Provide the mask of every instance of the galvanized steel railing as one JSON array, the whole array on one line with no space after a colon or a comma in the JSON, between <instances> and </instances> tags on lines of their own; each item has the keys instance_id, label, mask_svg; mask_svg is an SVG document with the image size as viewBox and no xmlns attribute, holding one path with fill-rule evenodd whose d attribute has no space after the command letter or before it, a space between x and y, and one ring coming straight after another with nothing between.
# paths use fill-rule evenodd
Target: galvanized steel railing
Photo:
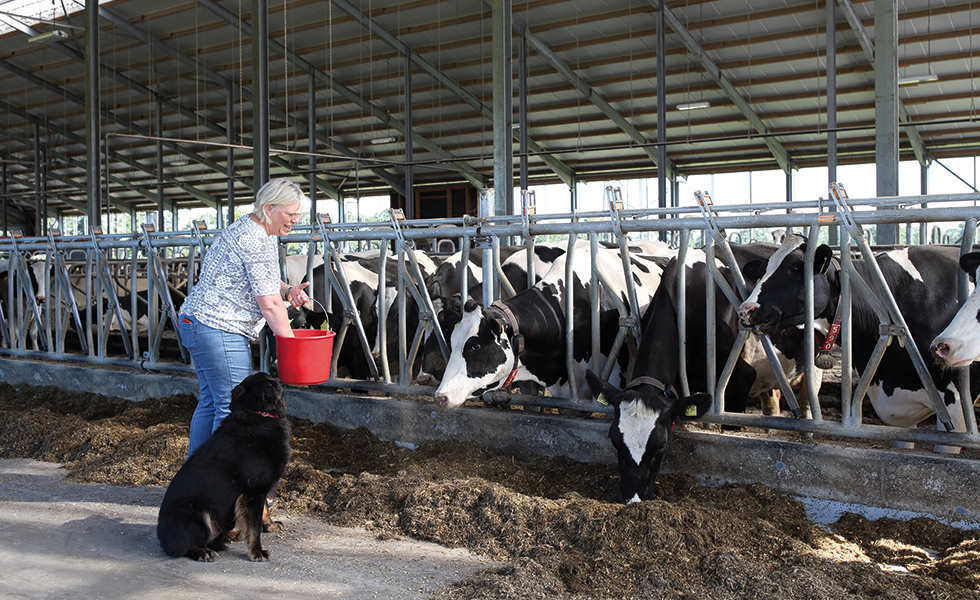
<instances>
[{"instance_id":1,"label":"galvanized steel railing","mask_svg":"<svg viewBox=\"0 0 980 600\"><path fill-rule=\"evenodd\" d=\"M461 239L462 268L477 248L490 262L484 287L484 302L514 293L500 270L499 240L517 238L530 250L541 236L567 236L569 255L573 256L578 235L588 236L592 258L592 290L597 296L600 285L609 286L594 264L599 236L607 235L625 245L625 234L662 233L674 241L679 262L683 265L693 232L699 232L711 264L717 249L727 259L725 231L776 227L817 235L822 228L836 227L846 248L856 241L862 252L868 243L856 235L862 226L885 224L919 224L921 233L937 222L964 222L962 253L972 248L978 215L978 193L848 200L846 212L832 199L714 207L706 216L703 206L663 209L622 210L613 197L608 212L536 215L526 202L521 215L478 218L400 221L387 227L378 223L330 224L319 220L312 225L295 227L290 235L279 239L284 249L301 247L309 257L327 247L326 289L306 291L324 306L329 307L332 287L337 289L346 313L345 327L353 324L368 359L372 345L353 306L337 253L346 246L366 242L380 245L379 265L386 264L389 246L394 246L398 266L399 314L399 382L391 382L382 310L379 314L381 364L373 382L333 378L322 387L383 391L393 394L432 395L434 388L410 384L407 374L425 328L438 330L429 294L410 283L409 270L417 281L418 266L409 250L418 240ZM10 301L0 314L1 355L130 366L152 370L192 372L192 368L170 349L167 357L160 354L166 344L179 346L175 333L164 328L168 319L175 319L168 283L186 279L188 290L193 286L201 258L217 232L195 224L190 231L38 238L0 239L0 256L14 257L11 267L23 276L27 261L44 255L46 289L56 289L54 302L49 298L43 316L34 313L28 288L8 283ZM709 380L716 382L717 403L705 418L706 422L866 439L898 440L980 448L972 401L963 401L967 433L862 425L860 399L866 387L864 379L852 395L850 337L849 327L842 333L842 421L827 421L821 413L814 382L812 283L804 290L808 298L806 368L811 415L809 419L737 414L724 411L723 396L730 368L716 374L712 335L707 339ZM120 308L137 314L138 292L147 291L149 323L146 337L124 327L121 335L129 341L125 358L109 355L108 321L114 313L121 324ZM491 401L609 413L610 409L580 397L573 385L570 399L491 393ZM679 271L677 292L683 393L689 395L685 345L702 341L687 339L685 321L686 292L684 270ZM617 345L638 338L638 318L620 303L621 329ZM410 340L403 306L410 292L424 315ZM37 321L48 351L26 349L30 320ZM80 349L68 349L67 311L76 322ZM847 308L854 284L864 286L850 277L842 278L842 298ZM595 347L592 370L608 375L612 363L599 364ZM269 346L267 338L260 345L261 366L268 369ZM72 309L70 297L89 309L81 319ZM110 296L124 292L130 295L130 306L122 306ZM708 308L713 311L716 286L707 286ZM470 286L463 268L460 291L465 297ZM966 275L961 273L959 298L966 299ZM384 268L380 268L379 294L385 293ZM572 334L569 326L567 360L571 366ZM804 267L812 278L812 247ZM850 251L842 256L845 271L849 273ZM734 302L742 295L719 287ZM961 385L969 382L966 368L960 370ZM628 292L631 306L637 305L635 291ZM57 264L72 276L66 282ZM784 395L794 398L783 381ZM724 281L714 268L714 281ZM312 273L312 259L308 260L307 275Z\"/></svg>"}]
</instances>

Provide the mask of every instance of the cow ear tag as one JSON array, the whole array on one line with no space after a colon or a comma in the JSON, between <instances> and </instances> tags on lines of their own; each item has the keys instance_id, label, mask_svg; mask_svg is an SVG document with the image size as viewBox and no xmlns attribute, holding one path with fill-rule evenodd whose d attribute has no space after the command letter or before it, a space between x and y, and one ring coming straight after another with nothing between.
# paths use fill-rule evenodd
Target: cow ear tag
<instances>
[{"instance_id":1,"label":"cow ear tag","mask_svg":"<svg viewBox=\"0 0 980 600\"><path fill-rule=\"evenodd\" d=\"M600 393L596 399L597 402L605 406L608 406L609 404L604 395L604 393Z\"/></svg>"},{"instance_id":2,"label":"cow ear tag","mask_svg":"<svg viewBox=\"0 0 980 600\"><path fill-rule=\"evenodd\" d=\"M693 418L697 417L697 407L693 404L687 404L685 411L685 416Z\"/></svg>"}]
</instances>

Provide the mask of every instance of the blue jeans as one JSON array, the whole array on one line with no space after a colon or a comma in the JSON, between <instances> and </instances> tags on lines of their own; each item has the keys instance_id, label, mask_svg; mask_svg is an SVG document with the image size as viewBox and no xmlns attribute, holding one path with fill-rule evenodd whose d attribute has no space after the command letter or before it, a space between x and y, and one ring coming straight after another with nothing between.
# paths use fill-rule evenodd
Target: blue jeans
<instances>
[{"instance_id":1,"label":"blue jeans","mask_svg":"<svg viewBox=\"0 0 980 600\"><path fill-rule=\"evenodd\" d=\"M252 362L248 339L244 336L212 328L199 322L192 317L179 317L179 332L182 345L188 350L195 366L200 388L199 401L191 421L188 457L200 446L209 439L221 422L230 413L231 391L252 372Z\"/></svg>"}]
</instances>

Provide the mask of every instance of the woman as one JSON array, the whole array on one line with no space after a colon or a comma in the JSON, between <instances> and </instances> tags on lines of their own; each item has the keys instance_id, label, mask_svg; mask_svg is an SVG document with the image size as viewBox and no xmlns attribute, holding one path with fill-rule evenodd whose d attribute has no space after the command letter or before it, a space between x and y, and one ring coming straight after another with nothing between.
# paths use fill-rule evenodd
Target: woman
<instances>
[{"instance_id":1,"label":"woman","mask_svg":"<svg viewBox=\"0 0 980 600\"><path fill-rule=\"evenodd\" d=\"M181 342L188 350L193 360L200 386L199 401L191 421L188 457L209 438L229 412L232 389L252 372L252 363L249 342L256 340L263 323L267 323L276 336L293 337L285 302L297 307L309 301L305 289L309 283L291 287L281 280L277 238L288 234L307 209L309 201L297 184L285 179L273 179L261 187L256 196L252 213L228 226L217 238L204 259L200 276L181 308L178 321Z\"/></svg>"}]
</instances>

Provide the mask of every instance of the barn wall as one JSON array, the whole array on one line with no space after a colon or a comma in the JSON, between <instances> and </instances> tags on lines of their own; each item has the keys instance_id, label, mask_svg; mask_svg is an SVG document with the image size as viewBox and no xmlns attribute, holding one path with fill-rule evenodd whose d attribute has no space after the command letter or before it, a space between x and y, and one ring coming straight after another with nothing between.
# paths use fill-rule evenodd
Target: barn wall
<instances>
[{"instance_id":1,"label":"barn wall","mask_svg":"<svg viewBox=\"0 0 980 600\"><path fill-rule=\"evenodd\" d=\"M838 501L888 509L914 511L974 526L980 525L980 477L980 461L905 450L861 449L791 441L764 440L705 432L680 432L665 464L664 472L683 472L695 475L702 484L759 483L793 496ZM369 396L349 396L287 386L286 403L291 415L344 428L366 427L381 439L415 443L433 439L462 439L503 450L547 456L564 455L580 461L608 464L615 470L615 455L607 437L608 422L531 414L518 411L461 408L449 411L428 403ZM0 379L13 385L55 385L62 389L100 393L135 400L170 396L177 393L196 394L197 382L193 376L117 368L109 369L0 358Z\"/></svg>"}]
</instances>

